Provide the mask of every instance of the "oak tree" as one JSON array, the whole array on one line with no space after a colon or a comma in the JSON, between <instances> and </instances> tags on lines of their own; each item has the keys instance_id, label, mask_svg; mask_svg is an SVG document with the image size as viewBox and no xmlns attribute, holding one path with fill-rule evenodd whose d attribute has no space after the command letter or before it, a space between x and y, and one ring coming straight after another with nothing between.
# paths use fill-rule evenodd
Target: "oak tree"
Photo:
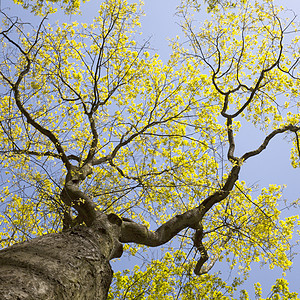
<instances>
[{"instance_id":1,"label":"oak tree","mask_svg":"<svg viewBox=\"0 0 300 300\"><path fill-rule=\"evenodd\" d=\"M170 58L165 62L152 50L150 44L139 37L142 4L122 0L104 0L91 23L65 22L50 23L55 17L55 7L57 3L68 13L78 12L80 1L46 2L20 1L41 17L38 25L25 22L2 11L0 76L1 94L0 110L1 168L1 247L0 257L1 299L233 299L248 276L254 261L286 271L291 265L291 247L293 234L298 223L298 216L281 217L283 186L271 185L258 191L239 177L241 169L264 151L275 136L284 135L291 139L291 164L299 168L299 47L296 21L293 14L288 15L271 1L209 1L207 21L196 22L200 7L196 0L182 0L177 12L184 37L172 40ZM247 151L237 154L240 130L254 126L263 136L259 146L247 145ZM110 291L113 274L109 261L123 256L126 261L132 256L144 257L144 266L115 273ZM289 291L287 282L282 276L272 287L270 298L297 299L297 294ZM231 282L224 282L217 272L223 258L231 270L239 270ZM238 299L249 299L247 291L241 290ZM255 288L256 297L262 297L262 292L258 283Z\"/></svg>"}]
</instances>

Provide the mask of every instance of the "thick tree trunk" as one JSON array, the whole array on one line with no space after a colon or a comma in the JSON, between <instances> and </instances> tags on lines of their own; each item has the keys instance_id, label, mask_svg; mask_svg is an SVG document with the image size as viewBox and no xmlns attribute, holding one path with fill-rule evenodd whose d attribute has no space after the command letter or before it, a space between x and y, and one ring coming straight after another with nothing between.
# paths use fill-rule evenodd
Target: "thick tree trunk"
<instances>
[{"instance_id":1,"label":"thick tree trunk","mask_svg":"<svg viewBox=\"0 0 300 300\"><path fill-rule=\"evenodd\" d=\"M70 300L83 299L99 300L106 299L113 273L109 263L109 258L120 256L122 252L121 247L115 252L116 244L112 238L115 225L104 228L102 223L100 227L95 228L81 227L77 227L58 234L49 234L8 248L0 251L0 299L6 300L11 299L32 299L36 300L40 299L59 300L66 299Z\"/></svg>"}]
</instances>

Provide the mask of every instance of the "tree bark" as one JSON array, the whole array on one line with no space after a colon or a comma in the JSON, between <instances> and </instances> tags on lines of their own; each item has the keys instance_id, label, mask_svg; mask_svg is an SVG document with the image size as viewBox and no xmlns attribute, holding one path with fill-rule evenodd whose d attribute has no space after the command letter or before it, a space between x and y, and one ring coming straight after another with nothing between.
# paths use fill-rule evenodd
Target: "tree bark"
<instances>
[{"instance_id":1,"label":"tree bark","mask_svg":"<svg viewBox=\"0 0 300 300\"><path fill-rule=\"evenodd\" d=\"M30 299L35 300L42 299L61 300L66 299L70 300L83 299L99 300L106 299L111 282L113 273L109 263L110 258L121 256L122 249L119 243L111 237L116 236L114 223L104 227L102 222L96 226L90 227L79 226L57 234L50 234L22 243L14 245L6 249L0 251L0 299L6 300L13 299Z\"/></svg>"}]
</instances>

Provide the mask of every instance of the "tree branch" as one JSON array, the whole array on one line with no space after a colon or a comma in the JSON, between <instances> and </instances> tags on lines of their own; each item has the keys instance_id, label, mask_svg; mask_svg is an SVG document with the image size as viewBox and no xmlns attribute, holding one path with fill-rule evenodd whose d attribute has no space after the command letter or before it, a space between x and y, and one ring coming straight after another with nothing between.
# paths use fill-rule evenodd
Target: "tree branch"
<instances>
[{"instance_id":1,"label":"tree branch","mask_svg":"<svg viewBox=\"0 0 300 300\"><path fill-rule=\"evenodd\" d=\"M39 152L31 150L23 149L14 149L12 150L4 151L0 151L0 153L5 154L9 153L18 154L22 154L38 156L43 157L43 156L52 157L59 159L62 157L59 154L48 151L44 152ZM79 162L80 160L80 158L78 156L74 155L69 155L66 157L70 160L75 160Z\"/></svg>"},{"instance_id":2,"label":"tree branch","mask_svg":"<svg viewBox=\"0 0 300 300\"><path fill-rule=\"evenodd\" d=\"M73 207L77 210L78 214L77 220L84 221L87 226L91 226L96 219L96 205L90 197L79 189L80 184L86 177L92 173L92 168L90 164L85 164L82 168L72 166L66 177L66 182L60 196L62 200L66 205L68 207ZM64 227L67 228L72 226L74 221L67 211L64 222Z\"/></svg>"},{"instance_id":3,"label":"tree branch","mask_svg":"<svg viewBox=\"0 0 300 300\"><path fill-rule=\"evenodd\" d=\"M182 230L188 227L195 229L199 229L200 223L205 214L206 214L213 205L225 199L233 188L238 176L240 170L240 166L234 165L225 183L221 189L205 199L199 206L188 211L180 215L177 215L162 225L155 231L151 231L145 226L123 218L121 236L120 241L126 243L132 242L149 246L154 247L164 244L173 238L178 233Z\"/></svg>"},{"instance_id":4,"label":"tree branch","mask_svg":"<svg viewBox=\"0 0 300 300\"><path fill-rule=\"evenodd\" d=\"M204 264L208 259L209 258L206 250L203 244L202 243L202 239L199 244L199 248L197 248L200 252L201 256L196 265L194 272L197 275L202 275L208 273L212 268L218 259L220 255L216 255L212 258L207 266L203 267ZM226 237L221 243L219 246L219 248L223 248L227 242L231 239L231 232L229 231Z\"/></svg>"},{"instance_id":5,"label":"tree branch","mask_svg":"<svg viewBox=\"0 0 300 300\"><path fill-rule=\"evenodd\" d=\"M300 127L291 124L286 126L285 126L282 128L277 129L273 131L268 135L266 137L261 145L255 150L245 153L241 158L242 161L246 161L249 158L253 156L255 156L261 153L267 146L272 138L278 134L288 131L295 132L295 133L300 130Z\"/></svg>"},{"instance_id":6,"label":"tree branch","mask_svg":"<svg viewBox=\"0 0 300 300\"><path fill-rule=\"evenodd\" d=\"M145 226L124 218L122 221L121 236L120 241L124 243L135 242L133 243L141 244L152 247L155 247L166 243L174 237L178 233L182 230L188 227L194 228L201 218L201 209L197 207L180 215L177 215L162 225L155 231L151 231Z\"/></svg>"},{"instance_id":7,"label":"tree branch","mask_svg":"<svg viewBox=\"0 0 300 300\"><path fill-rule=\"evenodd\" d=\"M18 108L22 115L24 115L28 123L30 124L42 134L50 139L50 140L54 145L57 150L60 157L68 170L72 169L68 158L65 153L57 137L49 130L45 128L35 121L23 105L21 101L21 97L20 93L19 88L21 82L24 78L26 74L30 71L31 64L31 60L28 56L38 41L38 36L45 17L40 24L38 28L36 36L34 42L30 47L28 51L24 51L20 46L6 35L6 33L2 32L1 33L10 43L17 47L24 57L26 61L25 67L23 69L20 73L15 83L14 83L9 79L1 72L2 77L6 80L11 87L14 94L15 101Z\"/></svg>"},{"instance_id":8,"label":"tree branch","mask_svg":"<svg viewBox=\"0 0 300 300\"><path fill-rule=\"evenodd\" d=\"M227 156L229 161L238 162L238 158L234 156L235 145L233 133L232 124L232 118L227 118L227 129L229 145L229 148Z\"/></svg>"}]
</instances>

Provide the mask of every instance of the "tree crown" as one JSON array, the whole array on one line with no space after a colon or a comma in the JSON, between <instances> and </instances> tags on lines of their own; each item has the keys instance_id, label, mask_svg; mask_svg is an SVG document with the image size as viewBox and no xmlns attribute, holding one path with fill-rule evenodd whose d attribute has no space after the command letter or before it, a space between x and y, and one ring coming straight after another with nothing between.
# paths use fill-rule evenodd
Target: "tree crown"
<instances>
[{"instance_id":1,"label":"tree crown","mask_svg":"<svg viewBox=\"0 0 300 300\"><path fill-rule=\"evenodd\" d=\"M136 244L124 245L130 255L136 255L141 245L158 246L168 242L160 260L152 260L143 272L136 267L134 275L116 273L115 287L110 296L113 300L125 294L131 299L143 290L153 297L172 297L179 292L184 300L197 291L201 300L210 291L209 297L227 297L219 288L227 291L229 299L248 274L254 261L287 270L291 265L290 247L298 216L281 217L283 186L273 185L262 188L259 193L242 179L238 180L240 170L252 157L260 154L274 137L280 134L288 134L292 140L291 161L294 168L299 167L299 70L299 56L297 30L294 17L286 18L282 8L275 7L272 1L252 1L216 6L216 1L210 2L211 16L201 25L193 19L199 7L197 1L183 1L177 12L180 18L185 44L179 38L172 41L172 53L166 63L151 50L149 41L143 42L138 36L142 11L140 4L119 0L102 1L98 14L90 24L75 22L50 25L44 15L36 27L4 14L1 35L1 162L3 170L1 243L3 247L43 234L57 231L80 224L91 225L99 213L118 216L124 224L120 242ZM254 149L251 144L246 152L237 154L240 129L253 125L263 135L259 147ZM208 273L217 261L227 260L231 269L238 267L241 274L226 285L217 275ZM279 279L273 289L273 294L289 294L286 280ZM32 5L33 12L44 14L41 9L51 11L47 5L32 1L21 4ZM63 1L61 5L69 12L76 11L80 3ZM121 289L124 282L136 285L130 293ZM149 230L150 225L159 228L154 232ZM191 270L202 276L191 277ZM247 299L247 293L243 292L240 299ZM256 295L261 293L257 285ZM187 283L180 283L184 277Z\"/></svg>"}]
</instances>

